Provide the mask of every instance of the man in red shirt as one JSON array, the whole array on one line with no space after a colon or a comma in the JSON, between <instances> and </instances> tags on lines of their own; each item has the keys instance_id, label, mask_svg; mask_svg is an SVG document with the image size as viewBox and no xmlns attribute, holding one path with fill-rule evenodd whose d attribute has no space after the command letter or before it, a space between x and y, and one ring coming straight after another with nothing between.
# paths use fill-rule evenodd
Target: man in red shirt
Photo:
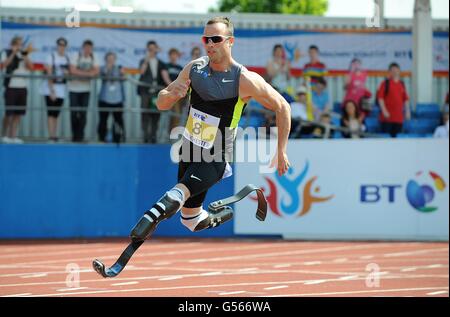
<instances>
[{"instance_id":1,"label":"man in red shirt","mask_svg":"<svg viewBox=\"0 0 450 317\"><path fill-rule=\"evenodd\" d=\"M381 123L382 133L389 133L392 137L396 137L402 130L404 119L410 120L411 116L409 106L409 99L404 82L401 79L400 66L396 63L391 63L389 67L389 78L382 82L377 92L377 98L381 111L379 119Z\"/></svg>"}]
</instances>

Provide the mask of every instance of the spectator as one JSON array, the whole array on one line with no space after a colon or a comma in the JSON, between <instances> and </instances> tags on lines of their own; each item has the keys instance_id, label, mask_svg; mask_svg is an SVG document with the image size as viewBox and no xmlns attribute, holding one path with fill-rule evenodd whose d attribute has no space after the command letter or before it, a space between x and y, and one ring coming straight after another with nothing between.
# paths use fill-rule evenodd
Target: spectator
<instances>
[{"instance_id":1,"label":"spectator","mask_svg":"<svg viewBox=\"0 0 450 317\"><path fill-rule=\"evenodd\" d=\"M297 95L297 101L290 103L291 109L291 116L292 120L291 131L291 138L295 138L299 137L301 128L301 120L307 120L307 105L306 107L307 101L306 94L307 90L304 86L300 86L296 91Z\"/></svg>"},{"instance_id":2,"label":"spectator","mask_svg":"<svg viewBox=\"0 0 450 317\"><path fill-rule=\"evenodd\" d=\"M138 93L141 98L141 107L143 111L154 110L154 112L146 112L142 113L142 119L141 123L143 132L143 138L145 143L156 143L157 139L157 131L160 115L159 111L157 111L155 103L158 93L166 86L170 84L169 74L164 63L159 58L158 60L157 55L159 48L155 41L152 40L147 43L147 55L139 62L140 74L141 74L139 81L146 84L144 85L138 85Z\"/></svg>"},{"instance_id":3,"label":"spectator","mask_svg":"<svg viewBox=\"0 0 450 317\"><path fill-rule=\"evenodd\" d=\"M269 82L275 89L281 93L285 93L289 85L290 73L291 67L289 61L286 59L286 55L283 46L278 44L273 47L273 55L272 59L268 62L267 67L267 74L269 78Z\"/></svg>"},{"instance_id":4,"label":"spectator","mask_svg":"<svg viewBox=\"0 0 450 317\"><path fill-rule=\"evenodd\" d=\"M318 78L324 77L328 74L327 73L326 65L320 61L319 57L320 53L319 48L315 45L311 45L308 52L309 54L310 59L309 63L305 64L303 71L303 76L312 78L311 79L311 86L313 87L316 85Z\"/></svg>"},{"instance_id":5,"label":"spectator","mask_svg":"<svg viewBox=\"0 0 450 317\"><path fill-rule=\"evenodd\" d=\"M363 116L363 120L370 112L370 103L366 103L371 96L371 92L367 90L366 85L367 77L368 75L366 70L362 69L362 64L360 59L356 58L351 61L349 73L345 77L345 84L344 88L346 92L344 99L343 107L347 100L352 100L357 106L359 113ZM367 104L369 107L365 107Z\"/></svg>"},{"instance_id":6,"label":"spectator","mask_svg":"<svg viewBox=\"0 0 450 317\"><path fill-rule=\"evenodd\" d=\"M180 52L175 48L170 49L168 54L169 56L169 61L166 65L169 75L170 81L175 81L182 69L182 66L178 64L178 60L180 56ZM170 125L172 129L179 125L181 113L182 111L182 107L186 102L188 98L183 98L173 106L172 111L177 115L172 117Z\"/></svg>"},{"instance_id":7,"label":"spectator","mask_svg":"<svg viewBox=\"0 0 450 317\"><path fill-rule=\"evenodd\" d=\"M4 85L5 89L4 93L5 99L5 107L6 109L2 127L2 142L7 143L13 143L20 144L24 141L16 137L21 118L26 113L27 95L27 88L29 79L22 77L14 77L15 75L27 75L33 68L33 64L30 59L29 56L31 52L31 45L26 50L22 49L23 41L21 37L15 35L10 42L11 47L2 52L0 59L1 63L5 69L5 74L14 76L4 78ZM10 107L23 107L20 109L13 109Z\"/></svg>"},{"instance_id":8,"label":"spectator","mask_svg":"<svg viewBox=\"0 0 450 317\"><path fill-rule=\"evenodd\" d=\"M330 112L331 108L329 94L327 90L327 84L326 80L322 77L318 77L316 80L316 84L314 88L312 88L312 101L314 110L314 115L317 121L319 119L321 114L325 112Z\"/></svg>"},{"instance_id":9,"label":"spectator","mask_svg":"<svg viewBox=\"0 0 450 317\"><path fill-rule=\"evenodd\" d=\"M83 109L72 110L71 114L72 138L73 142L84 142L84 129L85 129L87 113L86 112L88 107L91 87L91 79L99 74L99 58L94 54L93 49L94 43L90 40L84 40L81 51L75 53L71 56L70 63L70 74L74 76L85 77L72 80L69 81L68 87L69 91L70 107L73 108L81 108Z\"/></svg>"},{"instance_id":10,"label":"spectator","mask_svg":"<svg viewBox=\"0 0 450 317\"><path fill-rule=\"evenodd\" d=\"M54 108L59 108L63 105L66 94L66 83L67 81L65 77L69 74L70 59L66 52L66 48L68 43L66 39L61 37L57 39L56 44L57 44L57 48L56 52L52 52L47 58L45 67L47 75L57 76L44 81L40 91L45 97L47 107ZM49 142L58 142L57 131L57 122L60 111L59 109L48 110L48 122Z\"/></svg>"},{"instance_id":11,"label":"spectator","mask_svg":"<svg viewBox=\"0 0 450 317\"><path fill-rule=\"evenodd\" d=\"M359 111L359 110L355 101L350 99L345 102L344 107L343 115L341 121L341 126L350 130L352 132L348 133L344 132L342 133L343 137L348 138L360 138L360 134L365 128L363 124L362 116Z\"/></svg>"},{"instance_id":12,"label":"spectator","mask_svg":"<svg viewBox=\"0 0 450 317\"><path fill-rule=\"evenodd\" d=\"M121 66L116 64L116 54L112 52L108 52L105 56L105 65L100 68L100 72L102 79L102 83L99 98L99 109L100 111L99 116L100 118L98 128L99 141L106 142L107 127L107 123L110 111L101 110L105 108L123 109L123 105L125 98L123 83L119 78L123 76L124 72ZM118 143L125 141L125 132L123 118L123 111L114 111L112 113L114 121L113 128L112 127L113 142Z\"/></svg>"},{"instance_id":13,"label":"spectator","mask_svg":"<svg viewBox=\"0 0 450 317\"><path fill-rule=\"evenodd\" d=\"M313 130L312 135L315 138L332 138L333 136L333 132L330 128L328 136L326 132L327 128L331 127L331 116L329 113L325 112L320 114L320 116L319 120L320 126L316 126Z\"/></svg>"},{"instance_id":14,"label":"spectator","mask_svg":"<svg viewBox=\"0 0 450 317\"><path fill-rule=\"evenodd\" d=\"M202 56L202 51L200 47L196 46L191 49L191 61L199 58Z\"/></svg>"},{"instance_id":15,"label":"spectator","mask_svg":"<svg viewBox=\"0 0 450 317\"><path fill-rule=\"evenodd\" d=\"M449 136L449 107L448 102L444 107L444 109L442 115L442 125L441 125L435 129L434 136L436 138L448 138Z\"/></svg>"},{"instance_id":16,"label":"spectator","mask_svg":"<svg viewBox=\"0 0 450 317\"><path fill-rule=\"evenodd\" d=\"M383 133L389 133L392 137L396 137L402 130L404 119L410 120L411 116L409 106L409 97L404 83L401 79L400 66L396 63L391 63L389 66L389 77L382 82L377 92L377 97L381 110L379 119L381 123L381 128Z\"/></svg>"}]
</instances>

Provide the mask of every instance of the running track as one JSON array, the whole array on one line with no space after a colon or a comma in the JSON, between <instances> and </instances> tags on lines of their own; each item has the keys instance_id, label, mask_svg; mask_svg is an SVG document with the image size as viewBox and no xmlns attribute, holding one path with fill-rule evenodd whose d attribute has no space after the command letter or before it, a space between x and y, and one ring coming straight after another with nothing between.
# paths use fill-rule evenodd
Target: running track
<instances>
[{"instance_id":1,"label":"running track","mask_svg":"<svg viewBox=\"0 0 450 317\"><path fill-rule=\"evenodd\" d=\"M117 278L103 279L92 270L91 263L94 258L99 258L108 265L112 264L129 241L123 240L69 241L16 241L0 242L0 296L212 296L216 297L337 296L402 296L449 297L449 243L381 242L316 242L271 240L159 239L148 241L138 250L126 268ZM70 269L79 267L79 283L73 278L77 273L69 274ZM376 277L380 277L378 287Z\"/></svg>"}]
</instances>

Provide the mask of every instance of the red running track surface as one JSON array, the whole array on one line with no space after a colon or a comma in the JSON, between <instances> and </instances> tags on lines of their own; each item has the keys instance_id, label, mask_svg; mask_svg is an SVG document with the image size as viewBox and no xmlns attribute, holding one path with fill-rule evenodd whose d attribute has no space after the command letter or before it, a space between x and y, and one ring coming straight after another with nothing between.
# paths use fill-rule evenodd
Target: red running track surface
<instances>
[{"instance_id":1,"label":"red running track surface","mask_svg":"<svg viewBox=\"0 0 450 317\"><path fill-rule=\"evenodd\" d=\"M146 242L135 254L123 272L115 278L105 280L92 270L91 263L94 258L101 259L107 266L111 266L129 242L125 239L114 240L64 241L0 241L0 296L183 296L196 297L212 296L216 297L327 296L419 296L424 297L449 296L449 253L448 242L437 243L417 242L315 242L305 241L213 239L157 239Z\"/></svg>"}]
</instances>

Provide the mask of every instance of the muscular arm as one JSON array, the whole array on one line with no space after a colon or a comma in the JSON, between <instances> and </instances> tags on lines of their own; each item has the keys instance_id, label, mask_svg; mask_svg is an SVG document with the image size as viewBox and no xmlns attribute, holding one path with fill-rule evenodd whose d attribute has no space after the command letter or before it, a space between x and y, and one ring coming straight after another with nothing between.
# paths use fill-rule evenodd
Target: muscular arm
<instances>
[{"instance_id":1,"label":"muscular arm","mask_svg":"<svg viewBox=\"0 0 450 317\"><path fill-rule=\"evenodd\" d=\"M190 84L189 75L193 62L191 62L185 66L178 76L176 80L171 83L164 89L159 92L158 97L156 103L157 108L162 111L171 109L175 103L186 96Z\"/></svg>"},{"instance_id":2,"label":"muscular arm","mask_svg":"<svg viewBox=\"0 0 450 317\"><path fill-rule=\"evenodd\" d=\"M285 173L289 168L289 164L286 153L289 134L291 127L291 110L290 106L285 99L258 74L250 71L241 72L240 83L240 95L243 100L247 101L252 98L256 100L266 108L276 113L276 123L278 130L278 170L280 175Z\"/></svg>"}]
</instances>

